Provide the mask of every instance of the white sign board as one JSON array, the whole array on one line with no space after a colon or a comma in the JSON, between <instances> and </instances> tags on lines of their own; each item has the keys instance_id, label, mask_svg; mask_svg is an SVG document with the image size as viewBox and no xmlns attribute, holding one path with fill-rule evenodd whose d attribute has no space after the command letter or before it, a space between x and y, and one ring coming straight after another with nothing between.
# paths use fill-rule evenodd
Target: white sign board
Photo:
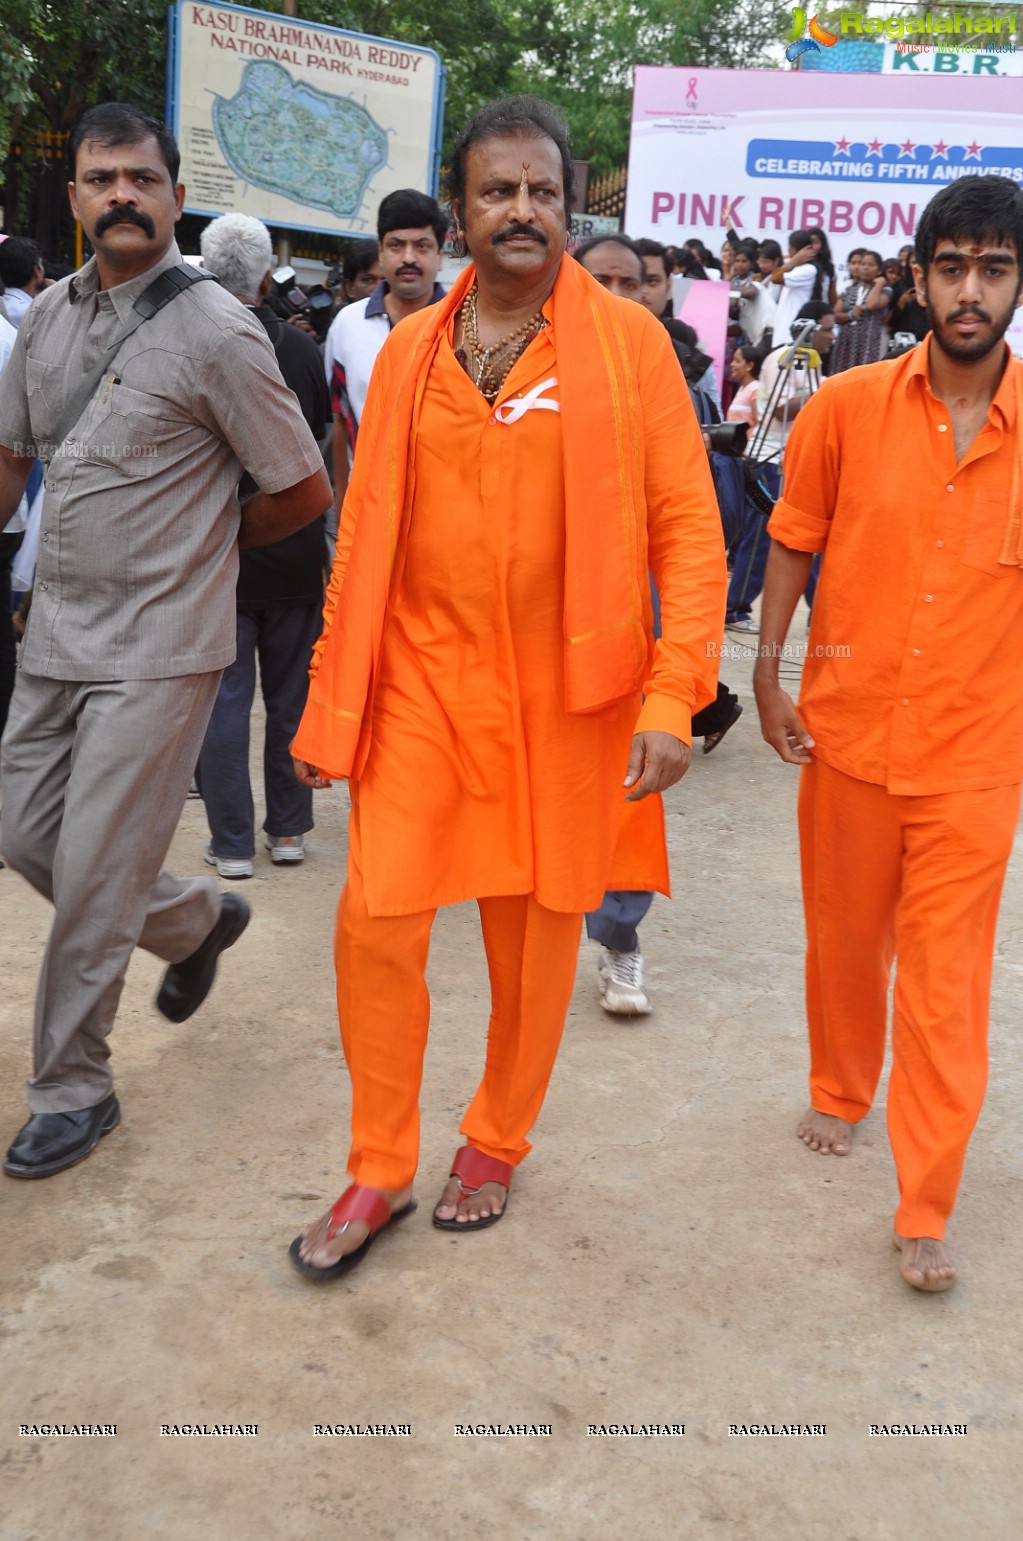
<instances>
[{"instance_id":1,"label":"white sign board","mask_svg":"<svg viewBox=\"0 0 1023 1541\"><path fill-rule=\"evenodd\" d=\"M438 56L431 50L233 5L180 0L170 14L172 31L168 116L181 148L187 212L212 215L239 210L281 227L344 235L375 234L376 209L387 192L407 187L436 192L444 74Z\"/></svg>"},{"instance_id":2,"label":"white sign board","mask_svg":"<svg viewBox=\"0 0 1023 1541\"><path fill-rule=\"evenodd\" d=\"M822 226L837 257L864 244L888 257L909 242L928 200L955 178L994 172L1023 183L1023 125L1019 83L1012 79L702 69L642 67L636 69L625 228L631 237L648 236L673 245L694 234L717 252L725 235L721 217L728 211L740 236L773 237L785 248L790 231L803 227Z\"/></svg>"}]
</instances>

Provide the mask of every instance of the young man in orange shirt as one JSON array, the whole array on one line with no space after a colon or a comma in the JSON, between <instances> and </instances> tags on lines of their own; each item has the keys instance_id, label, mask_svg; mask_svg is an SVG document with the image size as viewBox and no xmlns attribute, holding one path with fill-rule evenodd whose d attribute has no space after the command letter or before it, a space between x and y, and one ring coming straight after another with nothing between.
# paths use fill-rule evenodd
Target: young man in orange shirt
<instances>
[{"instance_id":1,"label":"young man in orange shirt","mask_svg":"<svg viewBox=\"0 0 1023 1541\"><path fill-rule=\"evenodd\" d=\"M915 283L932 325L931 337L897 360L855 368L828 382L800 415L789 440L783 495L774 509L755 686L764 737L785 761L803 766L799 815L806 922L811 1105L797 1133L813 1152L848 1154L852 1128L870 1109L884 1058L889 975L896 959L888 1122L901 1195L894 1226L903 1279L918 1289L941 1292L956 1281L943 1238L986 1085L989 994L997 909L1019 811L1023 763L1023 517L1020 468L1023 368L1002 339L1023 296L1023 194L1009 178L987 176L955 182L928 204L916 235ZM798 711L777 682L781 646L815 551L824 551Z\"/></svg>"}]
</instances>

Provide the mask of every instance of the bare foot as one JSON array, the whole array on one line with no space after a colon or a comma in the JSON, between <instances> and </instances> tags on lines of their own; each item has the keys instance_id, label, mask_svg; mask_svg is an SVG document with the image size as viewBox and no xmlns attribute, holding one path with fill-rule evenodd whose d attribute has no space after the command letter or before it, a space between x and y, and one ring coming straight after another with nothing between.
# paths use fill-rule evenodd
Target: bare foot
<instances>
[{"instance_id":1,"label":"bare foot","mask_svg":"<svg viewBox=\"0 0 1023 1541\"><path fill-rule=\"evenodd\" d=\"M463 1224L502 1214L507 1199L507 1188L494 1181L485 1182L476 1193L462 1195L462 1190L457 1178L451 1177L445 1187L442 1196L435 1210L436 1218L446 1221L455 1220Z\"/></svg>"},{"instance_id":2,"label":"bare foot","mask_svg":"<svg viewBox=\"0 0 1023 1541\"><path fill-rule=\"evenodd\" d=\"M811 1107L803 1116L797 1130L798 1137L813 1151L824 1154L848 1155L851 1147L852 1124L837 1117L819 1112Z\"/></svg>"},{"instance_id":3,"label":"bare foot","mask_svg":"<svg viewBox=\"0 0 1023 1541\"><path fill-rule=\"evenodd\" d=\"M332 1211L328 1211L321 1219L311 1225L303 1232L299 1255L302 1261L318 1268L330 1267L342 1257L362 1245L369 1233L369 1225L362 1220L345 1223L328 1238ZM390 1206L392 1213L405 1207L412 1197L412 1185L400 1191L378 1190Z\"/></svg>"},{"instance_id":4,"label":"bare foot","mask_svg":"<svg viewBox=\"0 0 1023 1541\"><path fill-rule=\"evenodd\" d=\"M904 1280L914 1288L928 1292L941 1292L953 1287L957 1278L957 1271L949 1258L942 1241L931 1237L909 1238L893 1232L893 1244L901 1253L900 1271Z\"/></svg>"}]
</instances>

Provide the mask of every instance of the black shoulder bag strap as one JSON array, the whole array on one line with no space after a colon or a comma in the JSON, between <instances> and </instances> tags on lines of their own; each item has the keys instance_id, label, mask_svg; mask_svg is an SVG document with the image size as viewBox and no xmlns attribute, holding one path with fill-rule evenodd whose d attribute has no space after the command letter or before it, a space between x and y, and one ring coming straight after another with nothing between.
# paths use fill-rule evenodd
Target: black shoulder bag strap
<instances>
[{"instance_id":1,"label":"black shoulder bag strap","mask_svg":"<svg viewBox=\"0 0 1023 1541\"><path fill-rule=\"evenodd\" d=\"M98 386L126 340L146 321L154 316L181 293L197 282L213 280L215 276L199 270L188 264L181 264L160 274L134 303L131 319L92 367L81 379L65 406L52 435L52 453L56 453L78 421Z\"/></svg>"}]
</instances>

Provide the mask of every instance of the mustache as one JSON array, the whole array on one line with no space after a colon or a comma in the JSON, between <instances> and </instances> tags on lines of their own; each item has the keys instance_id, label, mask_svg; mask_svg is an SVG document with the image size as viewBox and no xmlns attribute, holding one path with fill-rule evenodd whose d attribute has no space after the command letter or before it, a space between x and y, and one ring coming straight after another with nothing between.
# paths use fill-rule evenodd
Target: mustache
<instances>
[{"instance_id":1,"label":"mustache","mask_svg":"<svg viewBox=\"0 0 1023 1541\"><path fill-rule=\"evenodd\" d=\"M423 271L418 265L403 265L396 270L396 276L411 275L415 275L422 276Z\"/></svg>"},{"instance_id":2,"label":"mustache","mask_svg":"<svg viewBox=\"0 0 1023 1541\"><path fill-rule=\"evenodd\" d=\"M95 236L102 236L107 230L120 223L132 223L140 227L151 238L155 237L155 226L151 218L146 214L129 206L122 206L109 211L98 219L95 228Z\"/></svg>"},{"instance_id":3,"label":"mustache","mask_svg":"<svg viewBox=\"0 0 1023 1541\"><path fill-rule=\"evenodd\" d=\"M962 318L969 317L990 323L992 317L980 307L970 306L964 306L950 314L946 319L946 324L950 324Z\"/></svg>"},{"instance_id":4,"label":"mustache","mask_svg":"<svg viewBox=\"0 0 1023 1541\"><path fill-rule=\"evenodd\" d=\"M515 237L527 237L546 247L549 243L545 235L535 227L519 223L515 223L500 231L492 237L492 244L496 245Z\"/></svg>"}]
</instances>

